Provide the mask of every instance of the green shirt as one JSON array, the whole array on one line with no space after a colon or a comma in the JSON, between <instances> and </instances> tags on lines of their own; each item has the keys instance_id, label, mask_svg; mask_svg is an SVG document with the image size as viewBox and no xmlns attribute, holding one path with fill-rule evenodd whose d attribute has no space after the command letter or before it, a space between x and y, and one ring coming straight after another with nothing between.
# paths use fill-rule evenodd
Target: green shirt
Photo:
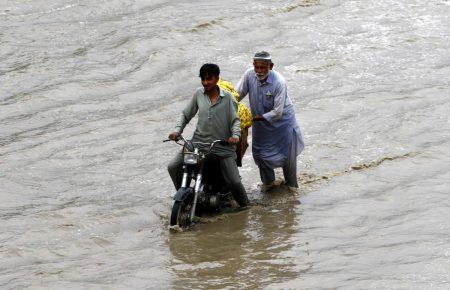
<instances>
[{"instance_id":1,"label":"green shirt","mask_svg":"<svg viewBox=\"0 0 450 290\"><path fill-rule=\"evenodd\" d=\"M182 133L185 127L194 116L198 113L198 122L192 140L200 142L210 142L221 139L222 140L226 140L231 137L240 138L240 121L237 115L237 103L233 101L233 96L229 92L219 88L219 95L215 104L211 104L211 101L208 95L204 93L204 88L198 88L190 101L180 115L175 129L177 133ZM234 150L234 146L224 146L230 149Z\"/></svg>"}]
</instances>

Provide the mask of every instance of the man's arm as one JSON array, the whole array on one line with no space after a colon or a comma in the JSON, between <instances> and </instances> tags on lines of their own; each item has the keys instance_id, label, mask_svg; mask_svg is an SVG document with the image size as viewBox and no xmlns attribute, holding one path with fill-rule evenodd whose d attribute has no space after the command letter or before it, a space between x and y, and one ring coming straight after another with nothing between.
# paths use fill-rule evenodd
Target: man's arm
<instances>
[{"instance_id":1,"label":"man's arm","mask_svg":"<svg viewBox=\"0 0 450 290\"><path fill-rule=\"evenodd\" d=\"M185 127L193 117L194 117L198 110L197 99L197 95L195 92L194 94L190 101L179 116L175 128L175 132L173 133L181 134L183 131Z\"/></svg>"},{"instance_id":2,"label":"man's arm","mask_svg":"<svg viewBox=\"0 0 450 290\"><path fill-rule=\"evenodd\" d=\"M279 83L274 93L274 106L272 110L262 115L262 117L266 120L271 123L281 118L283 113L286 97L287 92L287 88L286 83L282 82L284 83Z\"/></svg>"},{"instance_id":3,"label":"man's arm","mask_svg":"<svg viewBox=\"0 0 450 290\"><path fill-rule=\"evenodd\" d=\"M232 97L231 96L229 104L230 108L231 130L232 134L231 138L228 139L228 142L232 144L237 144L239 141L241 135L240 120L237 115L238 108L238 104L237 103L233 101Z\"/></svg>"},{"instance_id":4,"label":"man's arm","mask_svg":"<svg viewBox=\"0 0 450 290\"><path fill-rule=\"evenodd\" d=\"M238 101L240 101L247 95L249 90L248 85L248 71L246 71L236 86L236 90L238 93L239 94Z\"/></svg>"}]
</instances>

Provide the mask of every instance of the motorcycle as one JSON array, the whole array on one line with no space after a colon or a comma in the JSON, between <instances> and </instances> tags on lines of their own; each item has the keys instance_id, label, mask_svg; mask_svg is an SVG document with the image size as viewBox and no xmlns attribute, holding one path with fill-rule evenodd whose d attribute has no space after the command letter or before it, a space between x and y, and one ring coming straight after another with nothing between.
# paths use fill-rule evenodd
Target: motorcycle
<instances>
[{"instance_id":1,"label":"motorcycle","mask_svg":"<svg viewBox=\"0 0 450 290\"><path fill-rule=\"evenodd\" d=\"M174 142L183 147L182 153L183 157L183 174L181 186L175 195L170 218L170 226L173 227L187 228L194 222L197 217L203 213L220 211L223 207L231 207L230 200L232 196L230 192L226 186L220 170L220 159L211 152L216 144L229 144L224 140L216 140L210 143L198 142L184 139L180 134ZM165 143L172 140L164 140Z\"/></svg>"}]
</instances>

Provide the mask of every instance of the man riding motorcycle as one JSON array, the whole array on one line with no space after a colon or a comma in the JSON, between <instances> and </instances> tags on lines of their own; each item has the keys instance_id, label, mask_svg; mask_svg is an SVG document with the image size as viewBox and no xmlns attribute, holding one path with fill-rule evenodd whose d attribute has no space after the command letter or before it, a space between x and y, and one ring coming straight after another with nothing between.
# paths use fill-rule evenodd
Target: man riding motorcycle
<instances>
[{"instance_id":1,"label":"man riding motorcycle","mask_svg":"<svg viewBox=\"0 0 450 290\"><path fill-rule=\"evenodd\" d=\"M175 130L169 136L169 140L176 140L190 120L198 113L198 121L193 137L191 141L209 143L215 140L227 140L229 144L218 144L213 148L211 153L218 157L220 164L220 168L226 185L239 205L242 207L248 206L248 198L244 187L241 182L236 161L235 145L239 142L240 134L240 122L237 116L237 106L233 99L232 95L228 92L219 88L217 84L219 80L220 68L215 64L204 64L200 69L200 77L203 88L197 89L192 98L179 117ZM183 157L180 151L168 165L168 170L175 187L178 191L181 185L183 170Z\"/></svg>"}]
</instances>

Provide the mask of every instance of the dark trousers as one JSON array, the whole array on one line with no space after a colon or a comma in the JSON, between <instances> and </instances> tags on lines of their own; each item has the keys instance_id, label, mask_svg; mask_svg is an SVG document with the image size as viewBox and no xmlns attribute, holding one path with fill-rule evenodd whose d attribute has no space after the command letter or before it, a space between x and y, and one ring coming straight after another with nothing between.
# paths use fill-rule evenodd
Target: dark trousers
<instances>
[{"instance_id":1,"label":"dark trousers","mask_svg":"<svg viewBox=\"0 0 450 290\"><path fill-rule=\"evenodd\" d=\"M232 157L221 157L220 162L221 171L226 185L230 190L234 198L239 204L240 206L244 206L248 205L248 200L246 192L240 178L238 168L235 159ZM183 171L183 156L180 151L171 161L168 165L168 171L176 189L178 190L181 186Z\"/></svg>"}]
</instances>

